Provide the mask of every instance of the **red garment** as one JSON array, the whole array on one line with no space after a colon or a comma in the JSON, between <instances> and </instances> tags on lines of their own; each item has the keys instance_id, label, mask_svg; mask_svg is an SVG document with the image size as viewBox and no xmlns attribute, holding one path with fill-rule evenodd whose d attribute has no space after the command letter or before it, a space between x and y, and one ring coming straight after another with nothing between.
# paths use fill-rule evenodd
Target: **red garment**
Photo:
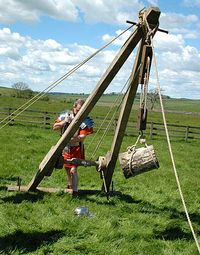
<instances>
[{"instance_id":1,"label":"red garment","mask_svg":"<svg viewBox=\"0 0 200 255\"><path fill-rule=\"evenodd\" d=\"M70 146L70 149L69 147L68 151L64 149L62 154L64 158L64 160L69 160L74 158L85 159L83 144L81 144L77 146ZM77 166L70 164L64 164L64 167L69 168L76 168Z\"/></svg>"},{"instance_id":2,"label":"red garment","mask_svg":"<svg viewBox=\"0 0 200 255\"><path fill-rule=\"evenodd\" d=\"M70 148L64 149L62 154L64 158L64 160L67 160L75 158L81 159L85 159L84 146L82 142L80 142L78 146L67 146ZM84 129L79 129L79 135L86 135L94 133L92 128L86 128ZM64 167L71 168L76 168L77 166L70 164L64 164Z\"/></svg>"},{"instance_id":3,"label":"red garment","mask_svg":"<svg viewBox=\"0 0 200 255\"><path fill-rule=\"evenodd\" d=\"M75 158L81 159L85 159L84 150L84 146L82 142L80 142L79 145L75 146L71 146L70 143L68 144L62 152L62 154L64 158L64 160L69 160ZM78 135L86 135L91 134L93 133L93 129L92 127L90 128L86 127L83 129L79 128L79 129ZM55 123L57 123L61 121L65 118L66 114L62 114L56 119ZM77 166L70 164L64 164L64 167L71 168L76 168Z\"/></svg>"}]
</instances>

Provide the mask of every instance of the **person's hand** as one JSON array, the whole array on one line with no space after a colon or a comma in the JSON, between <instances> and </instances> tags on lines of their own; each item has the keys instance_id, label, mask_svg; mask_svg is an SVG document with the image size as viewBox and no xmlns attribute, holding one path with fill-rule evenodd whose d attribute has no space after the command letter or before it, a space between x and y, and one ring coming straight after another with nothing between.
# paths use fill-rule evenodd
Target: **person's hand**
<instances>
[{"instance_id":1,"label":"person's hand","mask_svg":"<svg viewBox=\"0 0 200 255\"><path fill-rule=\"evenodd\" d=\"M71 124L72 118L70 116L65 116L64 122L69 124L70 122Z\"/></svg>"}]
</instances>

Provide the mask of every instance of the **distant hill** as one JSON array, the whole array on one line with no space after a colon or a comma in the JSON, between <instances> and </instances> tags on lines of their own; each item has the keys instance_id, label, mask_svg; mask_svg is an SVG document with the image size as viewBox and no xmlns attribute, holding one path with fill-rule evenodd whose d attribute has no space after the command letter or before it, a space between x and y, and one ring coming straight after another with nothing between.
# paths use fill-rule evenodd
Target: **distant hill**
<instances>
[{"instance_id":1,"label":"distant hill","mask_svg":"<svg viewBox=\"0 0 200 255\"><path fill-rule=\"evenodd\" d=\"M80 93L72 93L56 92L48 92L47 95L52 96L50 95L55 96L63 96L72 95L76 96L77 95L85 96L88 94ZM0 94L3 96L7 96L11 95L14 89L12 88L11 88L0 86ZM34 91L34 93L39 93L38 91Z\"/></svg>"},{"instance_id":2,"label":"distant hill","mask_svg":"<svg viewBox=\"0 0 200 255\"><path fill-rule=\"evenodd\" d=\"M12 94L13 90L13 88L9 88L1 86L0 87L0 95L3 96L10 96Z\"/></svg>"}]
</instances>

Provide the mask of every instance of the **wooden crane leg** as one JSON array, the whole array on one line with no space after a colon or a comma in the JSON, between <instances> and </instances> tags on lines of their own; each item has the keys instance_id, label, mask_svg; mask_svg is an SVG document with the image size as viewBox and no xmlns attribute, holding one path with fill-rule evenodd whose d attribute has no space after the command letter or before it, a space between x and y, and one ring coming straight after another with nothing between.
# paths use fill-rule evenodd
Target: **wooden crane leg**
<instances>
[{"instance_id":1,"label":"wooden crane leg","mask_svg":"<svg viewBox=\"0 0 200 255\"><path fill-rule=\"evenodd\" d=\"M113 137L113 142L111 147L110 156L108 159L106 172L105 173L105 177L107 189L109 191L110 186L115 167L119 152L124 135L127 124L134 100L138 86L139 75L139 71L141 66L141 57L143 49L144 43L143 39L140 45L132 72L128 87L128 90L124 99L121 109L116 129L114 139ZM102 190L104 190L104 186L102 186Z\"/></svg>"},{"instance_id":2,"label":"wooden crane leg","mask_svg":"<svg viewBox=\"0 0 200 255\"><path fill-rule=\"evenodd\" d=\"M54 147L45 157L40 165L39 169L36 174L31 181L28 186L28 191L34 191L45 176L51 174L53 170L57 160L62 150L70 140L79 127L82 122L88 115L104 92L110 83L116 75L131 53L141 39L142 37L142 27L137 27L136 29L130 36L120 50L98 83L95 89L87 99L83 106L66 130L60 139Z\"/></svg>"},{"instance_id":3,"label":"wooden crane leg","mask_svg":"<svg viewBox=\"0 0 200 255\"><path fill-rule=\"evenodd\" d=\"M105 173L105 177L106 181L107 191L109 191L110 186L116 163L121 145L125 131L132 106L137 90L139 79L138 68L143 67L144 63L142 61L142 56L143 50L146 50L145 45L149 43L148 40L149 35L145 32L144 28L144 33L142 39L137 55L129 83L128 90L123 102L117 125L115 134L111 148L110 156L108 159L107 167ZM145 16L145 20L146 20L153 31L152 36L154 36L158 28L160 12L159 8L151 7L145 12L141 12L141 18ZM102 191L104 188L102 185Z\"/></svg>"},{"instance_id":4,"label":"wooden crane leg","mask_svg":"<svg viewBox=\"0 0 200 255\"><path fill-rule=\"evenodd\" d=\"M106 178L106 183L109 191L109 189L114 169L125 130L126 126L133 102L136 92L138 84L138 78L137 71L140 65L141 53L144 42L146 38L146 34L145 22L141 22L143 14L145 15L145 19L149 24L151 29L154 29L154 33L155 33L159 23L158 21L160 14L160 10L154 7L150 7L146 12L142 11L139 15L139 22L137 26L135 31L131 34L118 53L100 80L94 90L88 98L83 106L52 150L51 149L42 161L36 174L28 186L28 190L35 190L46 174L47 175L51 175L57 160L66 144L70 141L71 138L78 129L80 125L83 121L88 115L113 79L116 75L140 40L142 40L139 52L135 63L130 82L130 86L127 93L123 103L116 131L111 149L111 156L108 163L107 167Z\"/></svg>"}]
</instances>

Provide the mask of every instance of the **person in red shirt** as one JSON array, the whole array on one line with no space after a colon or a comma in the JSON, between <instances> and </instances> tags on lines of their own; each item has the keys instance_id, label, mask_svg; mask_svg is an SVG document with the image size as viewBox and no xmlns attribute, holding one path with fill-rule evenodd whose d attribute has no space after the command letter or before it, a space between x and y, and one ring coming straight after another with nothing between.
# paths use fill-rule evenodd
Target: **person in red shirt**
<instances>
[{"instance_id":1,"label":"person in red shirt","mask_svg":"<svg viewBox=\"0 0 200 255\"><path fill-rule=\"evenodd\" d=\"M87 117L82 123L79 128L71 139L69 143L67 144L63 150L62 154L64 158L64 160L69 160L75 158L81 159L85 159L84 150L84 146L83 142L87 135L94 133L93 132L93 120L89 117ZM62 135L73 119L79 111L84 103L84 100L78 98L75 102L71 111L60 114L60 115L56 120L53 126L53 130L60 130ZM77 166L70 164L64 164L64 167L66 171L68 179L68 183L66 188L65 191L71 193L76 196L78 193L78 181Z\"/></svg>"}]
</instances>

